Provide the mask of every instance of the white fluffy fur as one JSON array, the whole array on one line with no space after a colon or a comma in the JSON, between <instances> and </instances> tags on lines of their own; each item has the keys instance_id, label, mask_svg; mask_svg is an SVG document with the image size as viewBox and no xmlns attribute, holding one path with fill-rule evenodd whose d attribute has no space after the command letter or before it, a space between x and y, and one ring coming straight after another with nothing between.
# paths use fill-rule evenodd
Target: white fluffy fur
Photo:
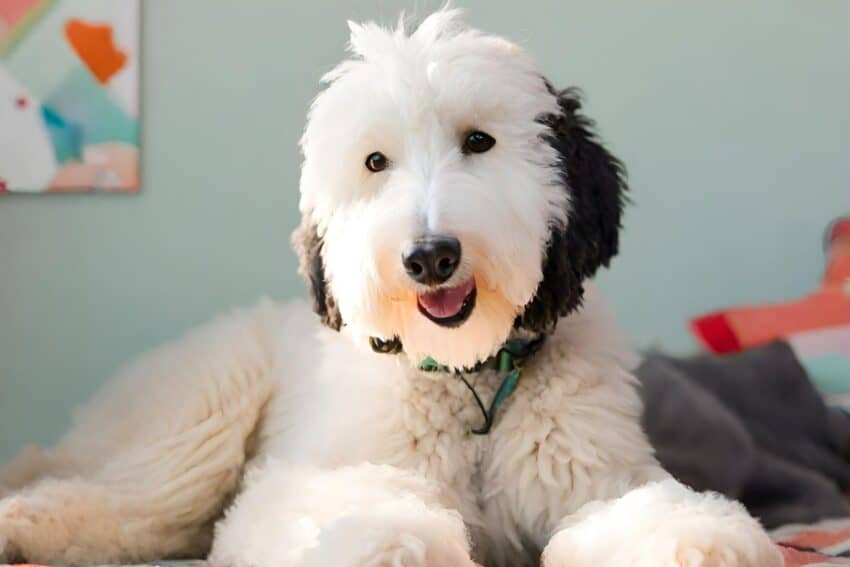
<instances>
[{"instance_id":1,"label":"white fluffy fur","mask_svg":"<svg viewBox=\"0 0 850 567\"><path fill-rule=\"evenodd\" d=\"M398 335L413 359L430 355L448 365L466 366L493 353L505 340L517 311L531 299L541 278L541 266L550 225L566 222L565 194L559 183L554 150L541 137L546 127L535 120L541 113L557 111L557 103L531 59L514 44L461 27L457 11L443 11L431 16L408 37L402 26L391 32L372 24L352 25L351 50L355 56L327 75L328 87L315 101L302 142L305 158L301 182L303 214L313 219L324 236L326 274L344 320L363 345L367 336L391 337ZM435 326L416 311L416 291L398 259L411 241L426 232L455 235L463 244L462 265L447 285L457 284L474 275L478 286L477 309L461 328L434 333ZM471 129L483 129L497 140L496 146L484 155L463 156L459 143ZM392 161L388 170L374 175L363 166L366 155L381 150Z\"/></svg>"},{"instance_id":2,"label":"white fluffy fur","mask_svg":"<svg viewBox=\"0 0 850 567\"><path fill-rule=\"evenodd\" d=\"M331 287L347 326L340 333L321 327L304 303L261 306L228 316L138 361L78 415L75 427L53 450L28 450L0 474L0 558L21 555L32 561L108 562L204 553L210 546L213 522L236 495L216 529L210 560L216 565L240 567L535 565L541 556L546 567L729 566L778 567L782 560L761 528L740 506L714 495L697 494L675 482L660 468L639 425L641 406L629 368L633 361L603 300L592 289L583 309L562 320L541 351L528 362L516 392L504 403L489 436L470 435L482 418L467 388L452 374L418 372L416 359L427 353L448 364L469 364L495 351L510 332L514 318L538 286L549 227L566 222L565 192L557 186L552 154L534 117L557 108L532 61L515 45L462 28L454 11L441 11L429 18L413 33L352 24L353 57L328 75L329 86L314 104L303 142L302 212L320 228ZM416 287L406 280L399 259L403 245L426 230L454 234L463 242L463 263L456 281L475 276L480 298L470 320L457 329L440 328L416 313ZM498 140L492 151L469 159L458 151L458 139L471 128L484 129ZM368 335L401 336L407 355L377 355L364 347ZM490 400L501 377L489 370L468 376L483 399ZM393 165L381 174L368 174L362 162L373 151L384 151Z\"/></svg>"}]
</instances>

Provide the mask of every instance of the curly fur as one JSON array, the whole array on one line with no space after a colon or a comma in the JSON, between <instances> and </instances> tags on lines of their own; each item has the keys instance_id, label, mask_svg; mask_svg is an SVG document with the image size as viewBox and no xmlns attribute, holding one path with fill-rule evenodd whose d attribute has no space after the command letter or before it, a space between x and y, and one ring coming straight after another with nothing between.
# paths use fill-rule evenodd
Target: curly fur
<instances>
[{"instance_id":1,"label":"curly fur","mask_svg":"<svg viewBox=\"0 0 850 567\"><path fill-rule=\"evenodd\" d=\"M557 321L579 307L584 293L583 282L594 275L599 267L608 266L610 261L618 252L619 231L627 187L624 166L600 144L593 132L593 122L579 113L581 106L577 89L566 89L558 93L550 86L550 91L557 97L560 113L541 116L540 121L551 129L544 137L558 151L562 185L571 197L566 227L553 227L547 247L543 269L543 278L534 296L517 321L518 327L541 332L551 331Z\"/></svg>"},{"instance_id":2,"label":"curly fur","mask_svg":"<svg viewBox=\"0 0 850 567\"><path fill-rule=\"evenodd\" d=\"M474 566L596 567L663 566L690 567L780 567L781 557L759 525L738 504L679 485L659 466L640 426L641 405L629 367L633 358L604 301L585 281L616 254L625 186L622 165L597 141L573 91L554 92L530 58L516 44L463 27L457 11L442 9L413 31L352 24L351 56L326 77L327 86L313 104L303 139L302 224L292 239L319 318L302 301L283 306L267 302L212 323L134 363L77 415L73 429L52 449L28 451L0 473L0 562L14 557L42 563L119 563L208 554L215 567ZM451 328L438 325L417 310L417 296L427 290L407 277L400 258L405 245L424 234L448 234L462 242L463 255L447 286L473 280L478 298L468 320ZM454 374L421 372L416 365L424 354L457 368L470 367L499 349L505 339L532 331L550 333L540 350L524 364L521 382L500 409L488 436L471 435L482 419L468 388ZM504 376L490 367L464 376L484 400L492 399ZM489 152L472 155L461 148L470 129L486 130L497 142ZM391 165L377 174L364 168L365 155L381 150Z\"/></svg>"},{"instance_id":3,"label":"curly fur","mask_svg":"<svg viewBox=\"0 0 850 567\"><path fill-rule=\"evenodd\" d=\"M299 260L299 273L307 282L309 291L314 300L314 310L319 316L323 323L334 330L339 330L342 324L341 317L335 301L328 289L322 254L323 240L318 234L317 228L308 215L304 215L300 226L293 232L292 239L293 248Z\"/></svg>"}]
</instances>

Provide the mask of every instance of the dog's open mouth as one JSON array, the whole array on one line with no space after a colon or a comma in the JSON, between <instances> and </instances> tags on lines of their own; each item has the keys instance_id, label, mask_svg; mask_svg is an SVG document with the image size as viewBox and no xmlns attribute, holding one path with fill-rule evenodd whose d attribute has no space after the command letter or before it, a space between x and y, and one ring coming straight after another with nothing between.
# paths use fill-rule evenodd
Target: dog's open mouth
<instances>
[{"instance_id":1,"label":"dog's open mouth","mask_svg":"<svg viewBox=\"0 0 850 567\"><path fill-rule=\"evenodd\" d=\"M421 313L436 324L448 327L455 327L460 325L468 319L474 309L476 296L475 280L471 278L465 282L455 287L440 288L434 291L418 295L418 306Z\"/></svg>"}]
</instances>

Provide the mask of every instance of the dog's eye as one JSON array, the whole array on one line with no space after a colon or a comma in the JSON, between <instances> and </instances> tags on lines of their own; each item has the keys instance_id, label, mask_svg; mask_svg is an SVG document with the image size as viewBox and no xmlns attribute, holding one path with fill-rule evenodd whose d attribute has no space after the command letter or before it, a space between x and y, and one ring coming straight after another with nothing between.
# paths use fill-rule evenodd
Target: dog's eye
<instances>
[{"instance_id":1,"label":"dog's eye","mask_svg":"<svg viewBox=\"0 0 850 567\"><path fill-rule=\"evenodd\" d=\"M365 164L368 169L373 172L379 172L387 168L389 164L388 158L383 154L379 152L374 152L368 156L367 156Z\"/></svg>"},{"instance_id":2,"label":"dog's eye","mask_svg":"<svg viewBox=\"0 0 850 567\"><path fill-rule=\"evenodd\" d=\"M495 139L487 133L480 131L475 131L467 135L462 147L462 151L465 153L484 153L491 149L496 143Z\"/></svg>"}]
</instances>

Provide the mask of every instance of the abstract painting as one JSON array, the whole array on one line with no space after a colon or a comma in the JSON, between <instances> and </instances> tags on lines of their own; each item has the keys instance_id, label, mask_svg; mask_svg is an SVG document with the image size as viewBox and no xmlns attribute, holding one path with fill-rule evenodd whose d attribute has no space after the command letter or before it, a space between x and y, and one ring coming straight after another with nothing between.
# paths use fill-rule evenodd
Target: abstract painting
<instances>
[{"instance_id":1,"label":"abstract painting","mask_svg":"<svg viewBox=\"0 0 850 567\"><path fill-rule=\"evenodd\" d=\"M0 0L0 193L76 191L136 191L139 186L139 102L140 0Z\"/></svg>"}]
</instances>

